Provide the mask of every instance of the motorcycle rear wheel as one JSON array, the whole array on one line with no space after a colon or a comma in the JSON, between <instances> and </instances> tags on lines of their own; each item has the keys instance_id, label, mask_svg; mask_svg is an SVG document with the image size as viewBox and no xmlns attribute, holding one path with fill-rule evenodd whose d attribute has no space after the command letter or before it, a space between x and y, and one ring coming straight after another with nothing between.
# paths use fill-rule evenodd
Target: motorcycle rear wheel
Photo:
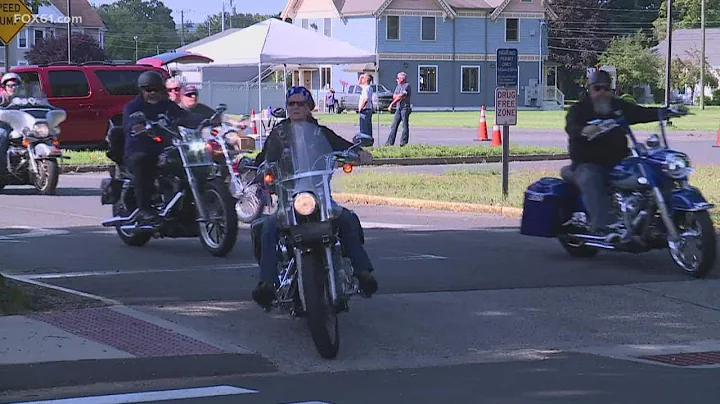
<instances>
[{"instance_id":1,"label":"motorcycle rear wheel","mask_svg":"<svg viewBox=\"0 0 720 404\"><path fill-rule=\"evenodd\" d=\"M302 279L307 311L308 326L316 349L321 356L326 359L332 359L336 357L339 351L339 327L337 315L337 311L330 301L329 287L323 258L318 251L303 255L302 270Z\"/></svg>"},{"instance_id":2,"label":"motorcycle rear wheel","mask_svg":"<svg viewBox=\"0 0 720 404\"><path fill-rule=\"evenodd\" d=\"M126 245L134 247L141 247L148 243L152 239L152 234L147 232L143 232L133 233L122 230L120 226L116 226L116 231L119 237ZM120 201L119 203L114 204L112 208L113 216L126 216L130 213L120 207Z\"/></svg>"},{"instance_id":3,"label":"motorcycle rear wheel","mask_svg":"<svg viewBox=\"0 0 720 404\"><path fill-rule=\"evenodd\" d=\"M599 252L597 249L580 244L577 245L570 240L569 236L563 234L558 236L558 240L561 245L572 257L583 258L591 258L596 256Z\"/></svg>"}]
</instances>

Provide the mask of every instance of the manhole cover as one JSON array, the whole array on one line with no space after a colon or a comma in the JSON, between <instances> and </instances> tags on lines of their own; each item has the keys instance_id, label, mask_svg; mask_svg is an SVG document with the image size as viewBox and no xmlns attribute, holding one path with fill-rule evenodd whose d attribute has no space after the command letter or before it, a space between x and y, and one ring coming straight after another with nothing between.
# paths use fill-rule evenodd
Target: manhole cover
<instances>
[{"instance_id":1,"label":"manhole cover","mask_svg":"<svg viewBox=\"0 0 720 404\"><path fill-rule=\"evenodd\" d=\"M645 356L636 357L645 360L654 361L676 366L680 366L684 367L691 366L697 366L720 365L720 351L709 351L705 352L699 352Z\"/></svg>"}]
</instances>

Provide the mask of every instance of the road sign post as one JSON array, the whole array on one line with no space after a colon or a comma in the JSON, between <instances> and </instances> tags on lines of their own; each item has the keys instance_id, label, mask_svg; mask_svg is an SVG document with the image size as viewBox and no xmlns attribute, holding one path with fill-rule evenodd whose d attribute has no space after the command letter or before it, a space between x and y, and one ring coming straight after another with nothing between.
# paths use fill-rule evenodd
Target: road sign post
<instances>
[{"instance_id":1,"label":"road sign post","mask_svg":"<svg viewBox=\"0 0 720 404\"><path fill-rule=\"evenodd\" d=\"M497 86L495 94L495 98L496 124L503 126L502 137L502 190L503 198L508 198L509 178L509 126L517 125L517 108L519 73L518 60L518 50L514 49L503 48L497 50L496 62L497 80Z\"/></svg>"},{"instance_id":2,"label":"road sign post","mask_svg":"<svg viewBox=\"0 0 720 404\"><path fill-rule=\"evenodd\" d=\"M30 21L34 13L26 5L22 0L0 0L0 37L5 47L4 62L6 74L10 70L9 53L10 43L18 34L22 28L26 25L26 21Z\"/></svg>"}]
</instances>

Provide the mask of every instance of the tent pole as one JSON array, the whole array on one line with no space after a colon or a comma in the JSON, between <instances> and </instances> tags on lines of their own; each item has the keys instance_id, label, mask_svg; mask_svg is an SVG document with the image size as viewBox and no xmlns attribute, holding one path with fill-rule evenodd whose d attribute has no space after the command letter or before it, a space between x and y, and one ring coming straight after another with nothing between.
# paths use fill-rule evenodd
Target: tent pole
<instances>
[{"instance_id":1,"label":"tent pole","mask_svg":"<svg viewBox=\"0 0 720 404\"><path fill-rule=\"evenodd\" d=\"M262 79L261 75L262 77L261 61L258 64L258 113L262 118L262 89L261 85ZM257 128L260 130L260 138L261 144L264 144L264 123ZM261 122L262 124L262 119Z\"/></svg>"},{"instance_id":2,"label":"tent pole","mask_svg":"<svg viewBox=\"0 0 720 404\"><path fill-rule=\"evenodd\" d=\"M286 95L288 90L287 85L287 65L283 63L283 94ZM285 111L285 116L287 119L287 99L285 100L285 104L283 107Z\"/></svg>"}]
</instances>

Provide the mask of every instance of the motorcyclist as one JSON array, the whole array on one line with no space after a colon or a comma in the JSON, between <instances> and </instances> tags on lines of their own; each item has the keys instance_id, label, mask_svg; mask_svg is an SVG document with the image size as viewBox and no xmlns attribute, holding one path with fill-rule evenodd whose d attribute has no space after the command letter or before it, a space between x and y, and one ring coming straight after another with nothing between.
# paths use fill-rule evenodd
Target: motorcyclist
<instances>
[{"instance_id":1,"label":"motorcyclist","mask_svg":"<svg viewBox=\"0 0 720 404\"><path fill-rule=\"evenodd\" d=\"M373 270L372 264L362 244L360 237L360 222L356 215L348 209L339 207L341 214L335 219L339 226L341 239L351 261L362 292L369 297L377 291L377 282L372 274ZM292 87L287 94L287 109L289 118L284 120L274 127L265 144L255 161L256 165L260 165L263 161L278 161L284 148L281 138L281 131L290 136L291 131L290 126L293 121L308 121L318 124L311 114L315 106L313 98L309 91L303 87ZM270 306L275 296L278 283L277 268L278 259L276 249L279 236L276 215L271 215L264 219L261 236L260 273L260 281L252 294L253 300L261 306L266 308ZM319 126L332 148L337 151L344 151L353 145L324 126ZM359 150L360 161L371 161L372 157L367 151Z\"/></svg>"},{"instance_id":2,"label":"motorcyclist","mask_svg":"<svg viewBox=\"0 0 720 404\"><path fill-rule=\"evenodd\" d=\"M141 111L148 120L157 120L159 114L164 114L171 122L185 126L197 127L203 118L186 110L169 100L163 77L155 71L146 71L139 75L137 84L141 94L125 106L123 116L122 124L125 137L124 160L125 164L133 175L137 207L140 209L138 223L142 225L151 224L157 219L157 213L151 208L152 197L159 156L168 143L166 138L160 144L151 137L143 134L134 135L145 130L145 121L139 122L130 117L133 113Z\"/></svg>"},{"instance_id":3,"label":"motorcyclist","mask_svg":"<svg viewBox=\"0 0 720 404\"><path fill-rule=\"evenodd\" d=\"M4 108L10 105L13 97L16 93L18 87L23 84L21 78L17 73L5 73L0 80L0 107ZM7 153L10 139L9 138L12 129L6 122L0 122L0 174L3 174L7 172Z\"/></svg>"},{"instance_id":4,"label":"motorcyclist","mask_svg":"<svg viewBox=\"0 0 720 404\"><path fill-rule=\"evenodd\" d=\"M679 116L687 113L686 109L642 107L613 96L611 86L612 80L610 74L605 71L599 70L592 73L588 82L589 97L577 103L570 108L566 118L566 131L569 137L569 150L571 165L562 168L561 175L566 181L576 184L580 190L587 210L592 231L599 235L606 236L605 241L610 242L621 236L611 218L611 202L607 182L608 176L613 167L630 154L625 129L617 127L596 137L604 129L600 126L587 124L594 119L615 119L621 115L631 124L655 122L673 116Z\"/></svg>"}]
</instances>

